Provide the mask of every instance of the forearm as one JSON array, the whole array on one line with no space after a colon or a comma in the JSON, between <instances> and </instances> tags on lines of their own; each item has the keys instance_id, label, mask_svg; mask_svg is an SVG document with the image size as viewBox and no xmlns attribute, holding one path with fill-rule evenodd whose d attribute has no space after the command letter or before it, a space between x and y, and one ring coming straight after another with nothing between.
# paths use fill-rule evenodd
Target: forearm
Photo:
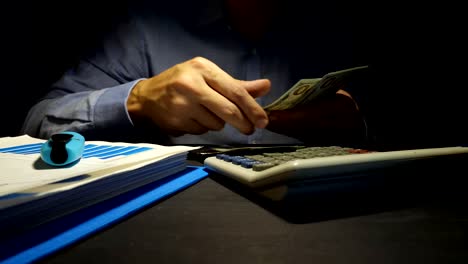
<instances>
[{"instance_id":1,"label":"forearm","mask_svg":"<svg viewBox=\"0 0 468 264\"><path fill-rule=\"evenodd\" d=\"M129 92L137 81L134 81L120 85L99 90L83 91L53 98L43 100L36 104L30 111L23 125L22 133L42 138L47 138L54 133L66 130L80 132L93 138L106 139L113 134L131 130L133 126L126 109L126 102Z\"/></svg>"}]
</instances>

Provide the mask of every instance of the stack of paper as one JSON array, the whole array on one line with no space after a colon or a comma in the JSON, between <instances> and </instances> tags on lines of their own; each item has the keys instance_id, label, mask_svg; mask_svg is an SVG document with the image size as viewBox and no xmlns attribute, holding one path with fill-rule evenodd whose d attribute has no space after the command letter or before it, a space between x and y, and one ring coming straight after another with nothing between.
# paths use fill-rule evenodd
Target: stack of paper
<instances>
[{"instance_id":1,"label":"stack of paper","mask_svg":"<svg viewBox=\"0 0 468 264\"><path fill-rule=\"evenodd\" d=\"M65 168L49 166L40 159L40 149L45 140L25 136L0 138L0 230L3 234L34 226L104 200L162 178L172 175L185 169L187 152L198 147L180 146L166 146L151 144L134 144L97 141L87 141L85 147L82 159L74 166Z\"/></svg>"}]
</instances>

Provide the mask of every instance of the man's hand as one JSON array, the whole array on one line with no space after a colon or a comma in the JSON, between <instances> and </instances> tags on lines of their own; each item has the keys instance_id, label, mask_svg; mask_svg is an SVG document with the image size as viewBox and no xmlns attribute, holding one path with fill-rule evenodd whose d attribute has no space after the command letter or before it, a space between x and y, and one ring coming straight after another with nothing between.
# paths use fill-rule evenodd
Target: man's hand
<instances>
[{"instance_id":1,"label":"man's hand","mask_svg":"<svg viewBox=\"0 0 468 264\"><path fill-rule=\"evenodd\" d=\"M315 144L336 144L357 143L362 141L365 136L365 125L356 103L347 92L340 90L334 95L320 99L310 105L292 108L294 109L272 111L268 113L270 122L266 129L299 139L306 143Z\"/></svg>"},{"instance_id":2,"label":"man's hand","mask_svg":"<svg viewBox=\"0 0 468 264\"><path fill-rule=\"evenodd\" d=\"M176 65L169 69L151 78L143 80L136 84L129 97L127 105L132 121L149 120L167 133L177 136L184 134L202 134L210 130L221 130L227 122L244 134L252 134L255 128L265 128L268 123L268 118L266 113L254 98L266 94L269 90L271 85L270 81L265 79L252 81L244 81L235 79L225 72L212 62L202 57L197 57Z\"/></svg>"}]
</instances>

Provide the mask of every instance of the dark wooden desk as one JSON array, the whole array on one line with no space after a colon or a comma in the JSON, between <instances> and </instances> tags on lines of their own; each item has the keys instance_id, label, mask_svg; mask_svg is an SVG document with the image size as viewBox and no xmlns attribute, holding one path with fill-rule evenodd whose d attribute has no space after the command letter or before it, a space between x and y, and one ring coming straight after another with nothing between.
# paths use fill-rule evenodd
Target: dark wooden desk
<instances>
[{"instance_id":1,"label":"dark wooden desk","mask_svg":"<svg viewBox=\"0 0 468 264\"><path fill-rule=\"evenodd\" d=\"M238 191L214 177L205 179L186 190L112 227L44 259L44 263L230 263L393 263L466 263L468 259L468 211L463 198L467 197L462 187L436 188L405 193L401 190L390 190L382 195L362 196L328 204L324 199L308 202L307 218L302 221L291 221L273 209Z\"/></svg>"}]
</instances>

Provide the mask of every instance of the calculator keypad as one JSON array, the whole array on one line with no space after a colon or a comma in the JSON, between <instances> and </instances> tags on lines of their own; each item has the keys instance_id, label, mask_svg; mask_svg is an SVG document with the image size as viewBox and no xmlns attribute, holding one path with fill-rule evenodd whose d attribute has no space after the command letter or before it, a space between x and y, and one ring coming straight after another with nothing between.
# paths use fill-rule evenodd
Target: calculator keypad
<instances>
[{"instance_id":1,"label":"calculator keypad","mask_svg":"<svg viewBox=\"0 0 468 264\"><path fill-rule=\"evenodd\" d=\"M219 159L256 171L262 171L275 166L292 160L316 158L317 157L324 157L342 155L348 155L372 152L367 150L336 146L328 146L326 147L310 147L298 148L297 150L290 152L268 152L250 155L249 154L241 155L217 154L215 158Z\"/></svg>"}]
</instances>

